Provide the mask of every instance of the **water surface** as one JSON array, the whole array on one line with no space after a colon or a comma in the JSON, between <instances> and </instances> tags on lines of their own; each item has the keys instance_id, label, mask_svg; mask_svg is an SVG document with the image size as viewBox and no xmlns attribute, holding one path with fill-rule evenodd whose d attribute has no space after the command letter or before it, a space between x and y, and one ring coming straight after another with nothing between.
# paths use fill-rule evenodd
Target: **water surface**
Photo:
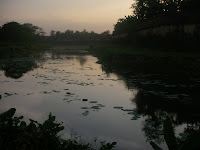
<instances>
[{"instance_id":1,"label":"water surface","mask_svg":"<svg viewBox=\"0 0 200 150\"><path fill-rule=\"evenodd\" d=\"M163 134L158 131L162 131L162 122L167 114L176 117L176 113L169 113L163 111L159 105L157 110L152 110L148 102L140 100L145 98L141 98L140 94L142 90L135 83L137 76L132 76L129 80L115 71L109 72L104 70L101 64L98 64L98 59L87 52L82 50L61 50L57 51L47 51L38 58L4 60L1 61L0 82L0 93L2 96L0 103L0 113L14 107L17 111L16 115L23 115L28 122L29 118L43 122L47 117L50 111L65 126L66 136L73 134L77 135L87 142L91 142L95 137L101 140L105 140L109 142L117 141L117 145L116 149L132 149L137 150L152 149L149 141L154 141L159 144L162 148L167 149ZM176 135L183 131L186 126L187 122L176 123ZM128 86L129 83L133 86Z\"/></svg>"}]
</instances>

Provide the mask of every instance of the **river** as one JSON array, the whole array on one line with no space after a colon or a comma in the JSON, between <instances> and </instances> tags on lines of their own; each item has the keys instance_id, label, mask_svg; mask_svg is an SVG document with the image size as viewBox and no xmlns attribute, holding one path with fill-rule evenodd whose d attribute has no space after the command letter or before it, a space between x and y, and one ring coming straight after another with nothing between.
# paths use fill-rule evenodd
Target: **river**
<instances>
[{"instance_id":1,"label":"river","mask_svg":"<svg viewBox=\"0 0 200 150\"><path fill-rule=\"evenodd\" d=\"M168 115L173 118L177 118L177 113L173 112L168 113L160 107L156 110L152 109L151 115L144 109L149 107L148 102L144 104L140 104L139 100L142 89L133 83L138 79L136 75L128 78L114 71L109 72L105 70L103 66L98 63L98 58L88 53L87 51L75 49L71 50L49 50L37 57L25 59L14 58L10 60L1 60L0 81L0 93L3 97L0 101L0 112L4 112L10 108L16 108L16 116L24 116L26 121L30 118L39 122L43 122L48 116L50 112L55 115L58 122L62 122L66 130L62 133L64 137L71 137L69 135L80 136L83 141L89 142L94 144L94 137L100 141L117 142L116 149L131 150L129 149L140 150L148 150L152 148L149 142L154 141L164 149L168 149L164 140L164 136L162 132L163 127L162 122ZM182 138L178 133L182 133L188 124L187 120L175 124L175 132L177 137ZM145 106L142 111L138 107ZM143 81L143 84L149 84Z\"/></svg>"}]
</instances>

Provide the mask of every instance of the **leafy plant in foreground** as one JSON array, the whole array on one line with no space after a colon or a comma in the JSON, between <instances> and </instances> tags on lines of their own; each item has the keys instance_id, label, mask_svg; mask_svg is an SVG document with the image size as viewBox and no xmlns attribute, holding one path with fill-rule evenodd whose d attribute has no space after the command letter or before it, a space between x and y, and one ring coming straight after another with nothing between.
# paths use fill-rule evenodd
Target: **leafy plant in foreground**
<instances>
[{"instance_id":1,"label":"leafy plant in foreground","mask_svg":"<svg viewBox=\"0 0 200 150\"><path fill-rule=\"evenodd\" d=\"M29 124L25 124L27 123L23 121L22 122L23 116L17 117L13 117L16 111L16 108L12 108L7 111L1 114L0 115L0 149L11 150L11 149L28 150L94 150L89 143L85 144L86 143L79 143L76 138L67 139L63 139L57 134L65 128L59 123L54 120L57 118L50 113L47 120L42 124L38 123L38 122L31 119ZM116 146L116 142L110 143L108 143L102 142L101 145L100 150L109 150Z\"/></svg>"}]
</instances>

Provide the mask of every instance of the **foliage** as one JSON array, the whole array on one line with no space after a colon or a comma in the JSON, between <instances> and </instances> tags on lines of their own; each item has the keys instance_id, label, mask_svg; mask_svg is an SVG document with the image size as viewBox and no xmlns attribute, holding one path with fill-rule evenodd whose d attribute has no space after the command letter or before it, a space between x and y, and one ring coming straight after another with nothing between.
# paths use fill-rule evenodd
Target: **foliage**
<instances>
[{"instance_id":1,"label":"foliage","mask_svg":"<svg viewBox=\"0 0 200 150\"><path fill-rule=\"evenodd\" d=\"M114 148L117 143L115 142L110 143L102 142L101 141L101 146L100 150L109 150L113 148Z\"/></svg>"},{"instance_id":2,"label":"foliage","mask_svg":"<svg viewBox=\"0 0 200 150\"><path fill-rule=\"evenodd\" d=\"M24 116L17 117L13 117L16 111L16 108L12 108L7 111L1 114L0 115L0 149L5 149L9 150L13 149L28 150L36 150L40 149L45 150L95 150L89 145L91 144L80 143L74 138L66 140L67 139L63 139L59 136L60 130L61 132L64 128L61 124L55 121L56 117L54 116L50 113L47 120L43 123L41 124L29 118L30 122L28 125L26 122L22 121L23 117ZM112 144L103 142L101 145L100 150L109 150L113 148L116 144L115 142L111 143Z\"/></svg>"},{"instance_id":3,"label":"foliage","mask_svg":"<svg viewBox=\"0 0 200 150\"><path fill-rule=\"evenodd\" d=\"M188 128L182 133L178 134L181 135L181 138L176 138L174 133L174 129L172 125L171 119L168 116L164 121L163 125L164 129L163 128L165 141L168 146L168 149L171 150L181 150L196 149L194 150L199 149L200 136L199 132L199 127L197 124L198 128L198 129L194 130L193 132L189 131L188 132ZM151 140L150 144L154 150L163 150L157 144L152 141Z\"/></svg>"},{"instance_id":4,"label":"foliage","mask_svg":"<svg viewBox=\"0 0 200 150\"><path fill-rule=\"evenodd\" d=\"M132 28L131 28L137 20L138 19L134 16L128 15L130 16L125 16L125 18L121 18L117 20L119 21L114 25L114 28L113 35L125 34L123 33L127 34L131 32L132 30Z\"/></svg>"},{"instance_id":5,"label":"foliage","mask_svg":"<svg viewBox=\"0 0 200 150\"><path fill-rule=\"evenodd\" d=\"M137 0L132 4L132 8L135 10L133 12L135 16L139 19L150 19L162 16L169 16L173 17L174 15L186 13L197 13L199 6L200 2L197 0L150 0ZM198 14L194 14L192 15L196 15Z\"/></svg>"},{"instance_id":6,"label":"foliage","mask_svg":"<svg viewBox=\"0 0 200 150\"><path fill-rule=\"evenodd\" d=\"M45 34L45 33L42 28L35 26L29 23L21 24L20 24L16 22L9 22L5 24L0 28L0 37L1 41L18 42L27 41L31 41L41 39Z\"/></svg>"},{"instance_id":7,"label":"foliage","mask_svg":"<svg viewBox=\"0 0 200 150\"><path fill-rule=\"evenodd\" d=\"M174 15L178 13L180 13L182 4L184 2L181 0L150 0L152 1L146 0L136 0L136 1L132 6L132 7L134 10L135 17L136 15L138 19L146 19L153 18L164 15Z\"/></svg>"},{"instance_id":8,"label":"foliage","mask_svg":"<svg viewBox=\"0 0 200 150\"><path fill-rule=\"evenodd\" d=\"M155 23L156 19L158 19L164 22L163 20L167 21L171 19L168 18L173 18L175 17L180 18L184 16L189 16L194 18L199 16L198 15L200 10L200 1L198 0L135 0L131 7L133 10L133 15L123 18L120 18L116 24L115 23L114 28L113 35L119 35L128 34L132 37L137 29L138 28L143 24L147 25L149 20L150 21L154 20ZM125 37L120 37L123 38Z\"/></svg>"},{"instance_id":9,"label":"foliage","mask_svg":"<svg viewBox=\"0 0 200 150\"><path fill-rule=\"evenodd\" d=\"M111 35L109 30L105 31L100 34L93 32L95 31L89 32L85 30L87 29L84 29L84 30L80 32L80 31L67 30L64 32L56 31L52 30L50 33L50 40L64 41L69 40L67 41L74 40L107 40L111 39Z\"/></svg>"}]
</instances>

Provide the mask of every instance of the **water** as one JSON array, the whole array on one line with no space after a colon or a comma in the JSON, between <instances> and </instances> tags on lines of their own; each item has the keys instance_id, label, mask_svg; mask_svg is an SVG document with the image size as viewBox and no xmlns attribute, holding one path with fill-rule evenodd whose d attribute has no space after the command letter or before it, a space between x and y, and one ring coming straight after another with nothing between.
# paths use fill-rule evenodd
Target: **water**
<instances>
[{"instance_id":1,"label":"water","mask_svg":"<svg viewBox=\"0 0 200 150\"><path fill-rule=\"evenodd\" d=\"M0 93L2 96L0 103L0 112L4 112L10 108L17 108L16 116L24 115L26 122L30 118L42 122L47 118L49 112L56 116L56 120L63 123L65 130L64 136L69 138L70 134L77 135L87 142L92 142L95 137L101 141L105 140L109 142L117 141L117 145L116 149L132 149L137 150L152 149L149 141L154 141L160 145L163 149L167 149L163 134L158 132L162 130L162 123L166 114L176 118L177 113L162 111L162 107L158 106L160 111L156 107L153 111L150 106L145 102L145 98L138 97L142 90L134 84L137 78L127 80L127 77L118 73L109 72L104 70L101 64L95 63L99 60L85 51L80 50L66 51L48 51L36 59L14 59L11 61L1 61L0 82ZM186 122L176 123L176 135L182 132L186 126ZM144 103L139 101L144 98ZM26 69L22 67L26 63ZM127 85L131 83L132 87Z\"/></svg>"}]
</instances>

